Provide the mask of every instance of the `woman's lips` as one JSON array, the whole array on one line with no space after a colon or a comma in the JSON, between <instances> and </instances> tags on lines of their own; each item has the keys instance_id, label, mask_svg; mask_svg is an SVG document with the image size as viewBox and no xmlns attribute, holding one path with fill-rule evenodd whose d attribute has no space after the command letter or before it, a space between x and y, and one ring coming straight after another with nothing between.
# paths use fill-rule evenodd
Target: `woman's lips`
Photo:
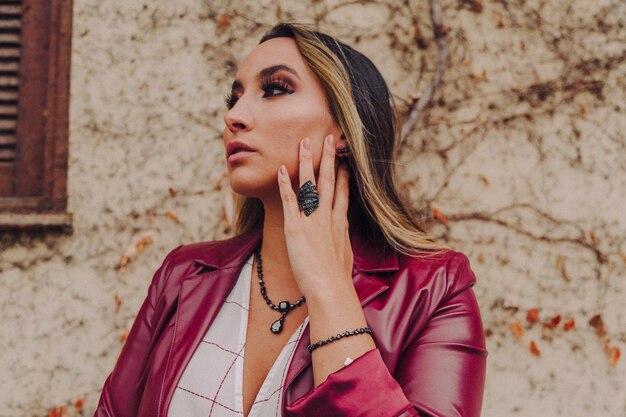
<instances>
[{"instance_id":1,"label":"woman's lips","mask_svg":"<svg viewBox=\"0 0 626 417\"><path fill-rule=\"evenodd\" d=\"M254 151L243 151L243 150L235 153L229 156L227 160L228 163L232 163L240 161L247 157L249 155L254 153Z\"/></svg>"}]
</instances>

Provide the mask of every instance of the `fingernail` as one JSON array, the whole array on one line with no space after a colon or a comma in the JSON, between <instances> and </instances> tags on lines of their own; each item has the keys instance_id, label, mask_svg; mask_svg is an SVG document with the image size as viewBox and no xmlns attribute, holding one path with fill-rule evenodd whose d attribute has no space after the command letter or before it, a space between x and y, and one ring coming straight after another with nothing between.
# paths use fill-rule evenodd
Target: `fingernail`
<instances>
[{"instance_id":1,"label":"fingernail","mask_svg":"<svg viewBox=\"0 0 626 417\"><path fill-rule=\"evenodd\" d=\"M331 134L326 137L326 144L328 145L332 145L333 143L333 135Z\"/></svg>"},{"instance_id":2,"label":"fingernail","mask_svg":"<svg viewBox=\"0 0 626 417\"><path fill-rule=\"evenodd\" d=\"M281 165L279 169L281 174L286 175L287 173L286 169L284 165Z\"/></svg>"},{"instance_id":3,"label":"fingernail","mask_svg":"<svg viewBox=\"0 0 626 417\"><path fill-rule=\"evenodd\" d=\"M306 149L310 149L309 144L309 139L308 137L303 140L303 147Z\"/></svg>"}]
</instances>

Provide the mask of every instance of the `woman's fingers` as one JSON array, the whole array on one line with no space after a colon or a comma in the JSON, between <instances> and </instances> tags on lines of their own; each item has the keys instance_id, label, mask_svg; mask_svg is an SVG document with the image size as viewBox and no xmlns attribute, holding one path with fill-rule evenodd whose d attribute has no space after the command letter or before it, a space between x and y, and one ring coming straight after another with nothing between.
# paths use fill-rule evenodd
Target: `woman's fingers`
<instances>
[{"instance_id":1,"label":"woman's fingers","mask_svg":"<svg viewBox=\"0 0 626 417\"><path fill-rule=\"evenodd\" d=\"M341 162L339 165L335 189L335 199L332 211L333 211L333 219L336 224L340 224L347 220L349 197L349 171L347 162Z\"/></svg>"},{"instance_id":2,"label":"woman's fingers","mask_svg":"<svg viewBox=\"0 0 626 417\"><path fill-rule=\"evenodd\" d=\"M335 188L335 151L334 138L332 134L330 134L325 137L323 148L319 172L318 184L318 188L320 196L320 207L326 210L331 211L333 204L333 196Z\"/></svg>"},{"instance_id":3,"label":"woman's fingers","mask_svg":"<svg viewBox=\"0 0 626 417\"><path fill-rule=\"evenodd\" d=\"M315 186L316 182L312 160L312 154L310 148L310 139L307 137L302 140L300 144L299 159L299 188L306 182L310 180Z\"/></svg>"},{"instance_id":4,"label":"woman's fingers","mask_svg":"<svg viewBox=\"0 0 626 417\"><path fill-rule=\"evenodd\" d=\"M300 217L300 214L297 197L293 190L290 177L285 166L281 165L278 174L278 183L283 207L284 217L284 223L285 227L292 224L296 218Z\"/></svg>"}]
</instances>

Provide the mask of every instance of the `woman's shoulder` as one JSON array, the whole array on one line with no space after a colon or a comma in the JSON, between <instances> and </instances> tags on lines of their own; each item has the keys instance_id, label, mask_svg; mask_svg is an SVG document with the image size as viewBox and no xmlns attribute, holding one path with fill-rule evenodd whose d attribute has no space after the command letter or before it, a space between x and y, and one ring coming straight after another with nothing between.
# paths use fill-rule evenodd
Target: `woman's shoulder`
<instances>
[{"instance_id":1,"label":"woman's shoulder","mask_svg":"<svg viewBox=\"0 0 626 417\"><path fill-rule=\"evenodd\" d=\"M399 270L396 279L403 279L410 280L416 290L421 288L428 287L432 290L441 294L443 298L448 298L453 296L460 291L472 286L476 283L476 276L472 270L469 258L465 253L449 248L445 248L431 254L417 255L407 255L398 253L398 260Z\"/></svg>"},{"instance_id":2,"label":"woman's shoulder","mask_svg":"<svg viewBox=\"0 0 626 417\"><path fill-rule=\"evenodd\" d=\"M193 242L180 245L169 251L162 262L154 277L154 284L163 289L164 287L175 286L185 279L196 275L200 275L212 270L227 266L234 253L241 249L246 238L241 235L232 237L223 239Z\"/></svg>"}]
</instances>

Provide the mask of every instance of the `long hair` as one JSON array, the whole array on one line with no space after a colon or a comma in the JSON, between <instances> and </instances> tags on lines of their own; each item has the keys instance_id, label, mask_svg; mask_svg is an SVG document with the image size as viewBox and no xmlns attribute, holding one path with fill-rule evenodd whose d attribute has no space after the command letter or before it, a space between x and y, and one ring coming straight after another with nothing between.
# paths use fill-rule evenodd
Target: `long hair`
<instances>
[{"instance_id":1,"label":"long hair","mask_svg":"<svg viewBox=\"0 0 626 417\"><path fill-rule=\"evenodd\" d=\"M432 255L448 247L438 243L428 236L420 219L427 217L411 206L398 192L395 161L399 140L399 123L395 104L384 79L370 59L347 45L302 23L279 23L270 29L261 39L259 44L276 37L289 37L294 39L304 60L319 79L325 91L332 117L343 133L351 149L348 159L350 196L348 214L349 226L363 229L368 239L383 240L399 252L409 256ZM237 235L263 226L264 208L260 199L236 195L234 228Z\"/></svg>"}]
</instances>

